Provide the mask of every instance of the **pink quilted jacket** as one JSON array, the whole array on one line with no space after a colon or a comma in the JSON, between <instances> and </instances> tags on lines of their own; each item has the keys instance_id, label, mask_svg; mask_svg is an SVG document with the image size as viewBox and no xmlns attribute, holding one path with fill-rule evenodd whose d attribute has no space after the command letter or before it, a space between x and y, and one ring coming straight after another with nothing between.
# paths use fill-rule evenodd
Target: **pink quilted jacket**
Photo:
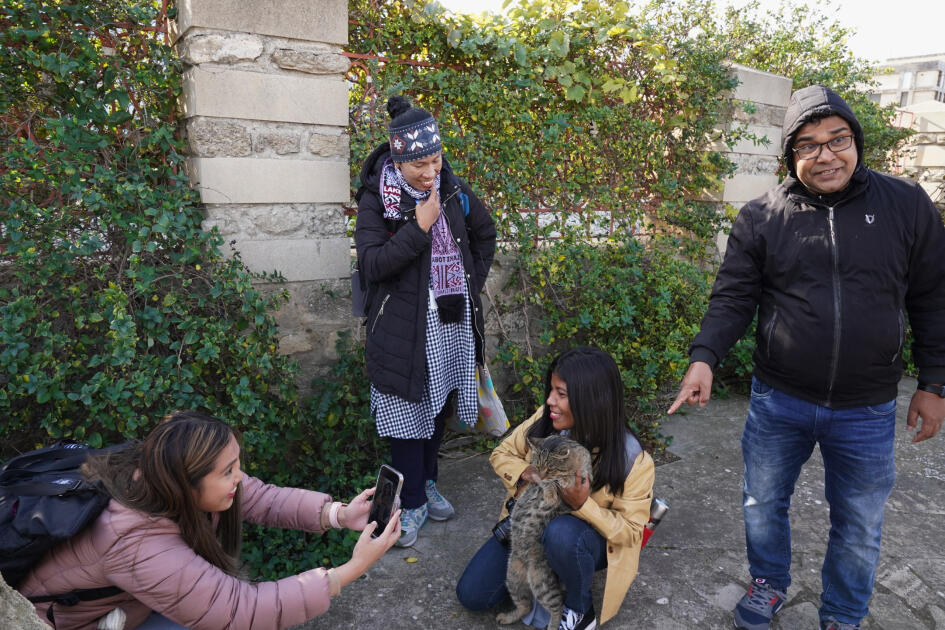
<instances>
[{"instance_id":1,"label":"pink quilted jacket","mask_svg":"<svg viewBox=\"0 0 945 630\"><path fill-rule=\"evenodd\" d=\"M54 614L57 630L95 630L99 618L118 606L127 614L126 630L139 626L153 610L192 630L277 630L300 624L328 610L330 603L329 578L324 568L318 568L274 582L250 583L228 575L196 554L181 538L177 524L165 518L153 517L112 501L89 529L53 549L22 583L19 591L28 596L116 585L126 593L70 607L55 605ZM250 523L321 533L320 514L329 496L318 492L268 485L248 475L243 480L243 519ZM47 622L47 604L37 604L38 615Z\"/></svg>"}]
</instances>

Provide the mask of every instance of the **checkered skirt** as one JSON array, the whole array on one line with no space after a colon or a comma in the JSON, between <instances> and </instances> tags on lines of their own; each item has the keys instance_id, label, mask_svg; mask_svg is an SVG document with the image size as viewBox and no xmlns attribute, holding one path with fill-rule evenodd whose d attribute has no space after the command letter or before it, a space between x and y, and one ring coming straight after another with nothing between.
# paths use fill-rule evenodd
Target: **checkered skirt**
<instances>
[{"instance_id":1,"label":"checkered skirt","mask_svg":"<svg viewBox=\"0 0 945 630\"><path fill-rule=\"evenodd\" d=\"M478 401L475 377L475 345L472 321L471 301L468 297L468 286L464 288L464 295L467 299L463 319L458 323L445 324L440 321L431 283L426 320L426 377L423 395L419 403L410 402L396 395L381 393L371 384L371 406L379 436L406 439L426 439L431 437L434 429L434 419L445 403L449 393L455 389L458 393L458 416L460 421L472 427L476 424L478 412Z\"/></svg>"}]
</instances>

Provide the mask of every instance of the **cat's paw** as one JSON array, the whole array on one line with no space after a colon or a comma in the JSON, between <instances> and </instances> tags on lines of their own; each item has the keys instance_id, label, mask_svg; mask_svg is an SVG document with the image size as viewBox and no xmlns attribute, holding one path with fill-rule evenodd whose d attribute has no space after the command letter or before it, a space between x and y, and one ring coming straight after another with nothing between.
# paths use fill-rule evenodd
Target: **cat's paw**
<instances>
[{"instance_id":1,"label":"cat's paw","mask_svg":"<svg viewBox=\"0 0 945 630\"><path fill-rule=\"evenodd\" d=\"M503 613L496 614L496 619L499 624L505 625L515 623L521 619L521 614L516 610L511 611Z\"/></svg>"}]
</instances>

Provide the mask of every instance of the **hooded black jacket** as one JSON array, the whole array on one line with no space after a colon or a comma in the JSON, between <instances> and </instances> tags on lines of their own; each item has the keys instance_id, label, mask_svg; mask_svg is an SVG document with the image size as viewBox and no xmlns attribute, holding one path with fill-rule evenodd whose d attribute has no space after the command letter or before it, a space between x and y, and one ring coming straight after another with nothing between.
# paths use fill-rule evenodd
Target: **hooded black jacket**
<instances>
[{"instance_id":1,"label":"hooded black jacket","mask_svg":"<svg viewBox=\"0 0 945 630\"><path fill-rule=\"evenodd\" d=\"M384 209L379 190L382 167L390 154L389 143L384 143L369 156L362 167L361 186L356 195L358 203L355 237L359 267L366 281L373 285L367 319L366 362L370 381L379 391L416 402L421 401L426 375L426 314L429 290L432 236L417 225L413 204L402 195L402 220L384 219ZM468 186L454 174L444 157L441 172L441 199L445 201L444 211L451 234L461 253L474 315L473 323L477 363L484 361L484 319L480 295L493 260L496 237L495 225L489 212ZM460 192L468 197L469 213L465 216Z\"/></svg>"},{"instance_id":2,"label":"hooded black jacket","mask_svg":"<svg viewBox=\"0 0 945 630\"><path fill-rule=\"evenodd\" d=\"M833 408L847 408L883 403L896 397L901 372L907 313L914 335L913 356L923 381L945 383L945 231L941 216L918 184L877 173L862 166L863 132L852 111L840 97L822 86L811 86L792 95L783 130L783 146L791 174L779 186L743 206L734 222L701 328L690 349L690 360L707 362L713 369L746 329L757 309L758 319L754 365L757 378L798 398ZM845 191L824 197L809 192L795 176L791 151L795 134L809 119L837 113L851 124L860 161Z\"/></svg>"}]
</instances>

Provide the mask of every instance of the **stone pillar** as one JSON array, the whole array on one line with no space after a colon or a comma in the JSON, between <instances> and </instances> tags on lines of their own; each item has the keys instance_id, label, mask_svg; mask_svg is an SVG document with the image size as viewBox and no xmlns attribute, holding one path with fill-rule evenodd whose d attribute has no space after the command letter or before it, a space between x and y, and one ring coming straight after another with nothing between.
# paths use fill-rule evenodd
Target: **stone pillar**
<instances>
[{"instance_id":1,"label":"stone pillar","mask_svg":"<svg viewBox=\"0 0 945 630\"><path fill-rule=\"evenodd\" d=\"M350 246L342 204L349 202L349 156L347 87L344 77L349 65L341 50L347 41L347 0L266 0L250 3L239 0L180 0L174 35L178 53L184 64L182 109L189 152L188 172L206 207L205 229L216 227L250 270L261 272L279 271L287 281L292 301L276 314L283 334L280 350L297 358L303 364L302 377L307 382L316 370L334 359L334 337L338 329L353 326L347 300L327 299L332 290L344 290L350 267Z\"/></svg>"},{"instance_id":2,"label":"stone pillar","mask_svg":"<svg viewBox=\"0 0 945 630\"><path fill-rule=\"evenodd\" d=\"M23 630L50 630L48 626L39 618L33 605L24 597L7 585L0 575L0 628Z\"/></svg>"},{"instance_id":3,"label":"stone pillar","mask_svg":"<svg viewBox=\"0 0 945 630\"><path fill-rule=\"evenodd\" d=\"M720 146L715 147L738 166L733 176L725 181L722 201L737 208L778 184L778 161L781 154L781 128L792 89L792 79L736 64L732 65L739 82L734 95L737 105L733 114L734 124L746 126L746 130L759 138L768 138L768 145L757 145L750 139L741 140L734 147ZM724 253L727 232L718 239L719 251ZM745 112L744 104L749 104L752 112Z\"/></svg>"}]
</instances>

